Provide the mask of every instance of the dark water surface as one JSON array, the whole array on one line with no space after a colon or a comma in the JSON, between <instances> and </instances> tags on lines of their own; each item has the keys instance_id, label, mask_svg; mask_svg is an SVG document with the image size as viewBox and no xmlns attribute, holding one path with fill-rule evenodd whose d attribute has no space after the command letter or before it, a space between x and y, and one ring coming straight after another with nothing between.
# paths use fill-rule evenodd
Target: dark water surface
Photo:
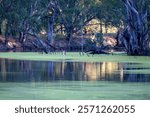
<instances>
[{"instance_id":1,"label":"dark water surface","mask_svg":"<svg viewBox=\"0 0 150 117\"><path fill-rule=\"evenodd\" d=\"M150 74L143 72L137 72L140 71L149 70L149 67L144 68L142 64L128 63L124 63L104 62L100 63L90 62L92 63L84 62L67 62L63 61L59 62L27 61L11 60L4 59L0 59L0 99L150 99Z\"/></svg>"}]
</instances>

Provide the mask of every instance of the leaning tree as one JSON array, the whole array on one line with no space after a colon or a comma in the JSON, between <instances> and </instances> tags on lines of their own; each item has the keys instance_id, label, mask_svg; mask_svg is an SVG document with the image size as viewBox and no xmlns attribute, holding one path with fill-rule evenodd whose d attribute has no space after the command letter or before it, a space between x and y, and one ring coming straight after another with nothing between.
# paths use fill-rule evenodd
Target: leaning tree
<instances>
[{"instance_id":1,"label":"leaning tree","mask_svg":"<svg viewBox=\"0 0 150 117\"><path fill-rule=\"evenodd\" d=\"M148 4L149 0L122 0L123 4L124 3L126 10L126 24L123 35L123 41L129 55L143 55L147 54L146 51L149 50L149 43L150 43L148 34L149 32L148 19Z\"/></svg>"}]
</instances>

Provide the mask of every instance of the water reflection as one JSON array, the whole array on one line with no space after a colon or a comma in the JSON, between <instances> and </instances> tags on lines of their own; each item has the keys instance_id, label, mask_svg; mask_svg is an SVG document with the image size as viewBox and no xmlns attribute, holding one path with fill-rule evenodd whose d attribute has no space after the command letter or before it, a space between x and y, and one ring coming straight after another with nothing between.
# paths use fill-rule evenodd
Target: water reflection
<instances>
[{"instance_id":1,"label":"water reflection","mask_svg":"<svg viewBox=\"0 0 150 117\"><path fill-rule=\"evenodd\" d=\"M62 80L81 81L108 81L112 81L131 82L150 82L150 74L143 74L127 73L123 71L127 70L132 70L133 68L128 69L129 63L122 63L106 62L98 63L78 62L50 62L30 61L20 61L14 60L0 59L0 81L3 82L38 82L53 81Z\"/></svg>"}]
</instances>

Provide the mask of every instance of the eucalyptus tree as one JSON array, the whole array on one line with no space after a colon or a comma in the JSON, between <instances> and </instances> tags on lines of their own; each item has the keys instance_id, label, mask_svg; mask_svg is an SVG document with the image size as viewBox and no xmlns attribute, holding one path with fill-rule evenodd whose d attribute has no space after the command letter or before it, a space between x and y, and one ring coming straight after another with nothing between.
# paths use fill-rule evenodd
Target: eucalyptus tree
<instances>
[{"instance_id":1,"label":"eucalyptus tree","mask_svg":"<svg viewBox=\"0 0 150 117\"><path fill-rule=\"evenodd\" d=\"M95 3L96 5L96 0L60 0L60 1L58 0L59 7L60 11L59 22L64 26L66 35L66 39L67 39L69 43L68 42L69 47L72 41L73 35L73 34L80 30L84 25L92 19L94 18L93 14L92 14L91 10L94 5Z\"/></svg>"},{"instance_id":2,"label":"eucalyptus tree","mask_svg":"<svg viewBox=\"0 0 150 117\"><path fill-rule=\"evenodd\" d=\"M124 39L124 41L123 39L126 48L129 55L144 55L147 53L145 53L147 49L150 49L149 47L149 43L150 43L148 32L149 34L149 29L150 29L148 25L148 10L149 0L122 0L125 6L127 15L126 16L126 25L125 30L123 35Z\"/></svg>"},{"instance_id":3,"label":"eucalyptus tree","mask_svg":"<svg viewBox=\"0 0 150 117\"><path fill-rule=\"evenodd\" d=\"M5 20L7 25L7 27L5 33L7 35L13 35L11 36L19 35L19 40L21 43L25 39L25 35L28 33L34 32L38 30L37 26L39 22L38 23L38 18L37 11L38 13L39 0L29 0L31 1L23 0L3 0L0 5L1 6L0 9L2 10L1 15L1 19L2 21Z\"/></svg>"},{"instance_id":4,"label":"eucalyptus tree","mask_svg":"<svg viewBox=\"0 0 150 117\"><path fill-rule=\"evenodd\" d=\"M48 41L52 44L53 43L53 39L54 27L55 29L54 25L56 22L56 16L57 18L60 11L59 10L58 4L56 0L40 0L40 7L38 11L38 15L40 20L39 21L41 24L41 28L44 28L45 29L47 33L47 37Z\"/></svg>"},{"instance_id":5,"label":"eucalyptus tree","mask_svg":"<svg viewBox=\"0 0 150 117\"><path fill-rule=\"evenodd\" d=\"M37 33L41 30L40 19L40 15L38 11L39 11L40 7L40 0L29 0L31 1L24 0L26 1L21 1L18 6L20 7L20 12L19 14L21 18L18 22L19 22L19 30L18 30L20 34L20 38L19 38L21 42L25 41L26 39L26 37L24 37L28 34L29 34L33 35ZM24 5L23 9L21 4L24 4L23 7Z\"/></svg>"}]
</instances>

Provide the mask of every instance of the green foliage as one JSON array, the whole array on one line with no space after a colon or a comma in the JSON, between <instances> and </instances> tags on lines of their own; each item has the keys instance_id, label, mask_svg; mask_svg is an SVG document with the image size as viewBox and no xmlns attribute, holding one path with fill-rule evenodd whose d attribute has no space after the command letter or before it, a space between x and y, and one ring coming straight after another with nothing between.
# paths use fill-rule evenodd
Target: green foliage
<instances>
[{"instance_id":1,"label":"green foliage","mask_svg":"<svg viewBox=\"0 0 150 117\"><path fill-rule=\"evenodd\" d=\"M25 32L30 29L32 30L37 29L39 28L37 24L38 24L36 20L37 18L36 13L38 9L37 4L34 3L38 0L29 0L31 1L23 0L15 0L13 1L3 1L1 2L1 6L0 10L2 11L1 18L2 16L1 20L7 19L8 23L7 24L7 31L13 32L11 31L15 30L16 32L20 32L24 31Z\"/></svg>"},{"instance_id":2,"label":"green foliage","mask_svg":"<svg viewBox=\"0 0 150 117\"><path fill-rule=\"evenodd\" d=\"M124 21L124 11L125 11L123 6L122 3L117 0L2 0L0 4L0 23L1 25L4 20L7 20L7 32L27 32L29 31L33 33L39 33L42 29L47 30L48 30L47 26L49 19L52 15L54 12L54 7L58 9L57 10L54 24L54 28L58 26L59 25L63 25L64 31L67 36L72 35L80 30L82 30L85 25L91 20L95 18L99 19L102 22L107 26L114 26L119 27L121 26L123 21ZM149 17L148 21L150 21L150 1L148 0L148 11ZM58 3L55 6L54 3Z\"/></svg>"},{"instance_id":3,"label":"green foliage","mask_svg":"<svg viewBox=\"0 0 150 117\"><path fill-rule=\"evenodd\" d=\"M117 1L119 0L99 0L99 2L100 3L96 4L94 12L96 13L96 15L97 19L98 19L103 22L107 25L116 26L116 27L120 27L122 19L123 10L122 3L120 2Z\"/></svg>"},{"instance_id":4,"label":"green foliage","mask_svg":"<svg viewBox=\"0 0 150 117\"><path fill-rule=\"evenodd\" d=\"M94 17L91 11L93 6L94 3L95 5L95 0L61 0L60 2L59 0L59 5L61 13L60 12L61 16L60 14L60 20L59 20L62 25L63 23L65 30L66 34L70 34L71 32L71 34L75 33L79 30L82 29L83 26Z\"/></svg>"}]
</instances>

